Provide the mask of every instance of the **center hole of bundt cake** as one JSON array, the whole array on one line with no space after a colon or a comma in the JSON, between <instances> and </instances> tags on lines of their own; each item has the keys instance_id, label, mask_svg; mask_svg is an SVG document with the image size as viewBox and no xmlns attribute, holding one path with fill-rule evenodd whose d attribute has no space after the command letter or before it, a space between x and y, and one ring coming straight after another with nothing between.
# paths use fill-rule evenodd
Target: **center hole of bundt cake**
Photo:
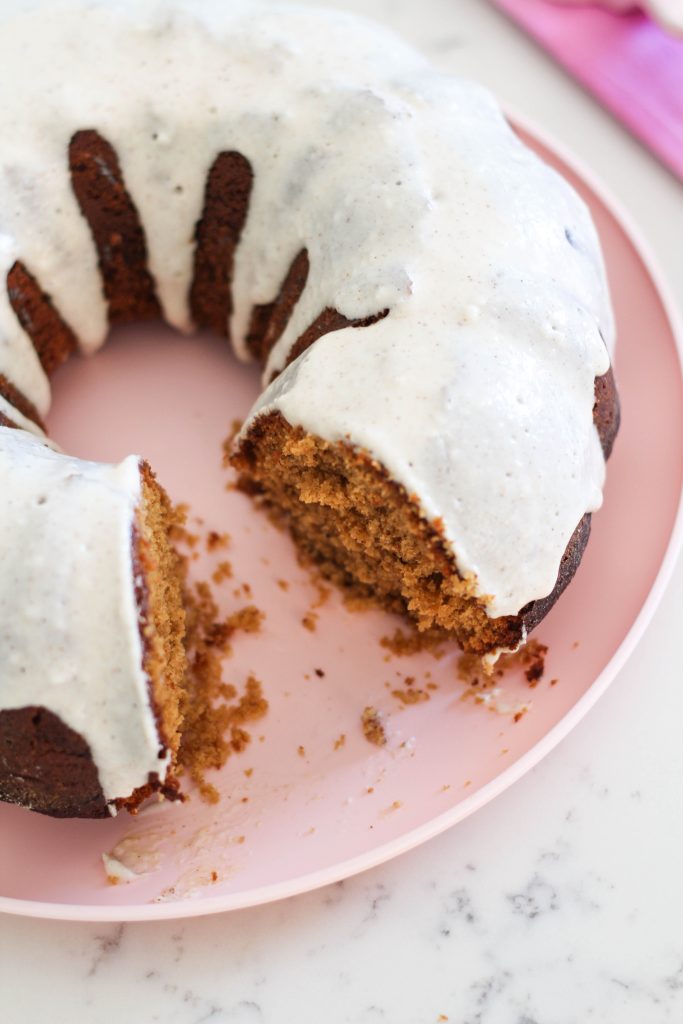
<instances>
[{"instance_id":1,"label":"center hole of bundt cake","mask_svg":"<svg viewBox=\"0 0 683 1024\"><path fill-rule=\"evenodd\" d=\"M240 363L232 353L227 340L204 331L187 337L159 322L118 327L95 358L73 355L53 376L53 406L46 420L50 437L69 454L98 461L119 462L130 453L141 455L150 462L174 500L185 500L210 489L220 492L225 486L225 474L220 472L222 444L236 421L244 418L261 389L258 368Z\"/></svg>"}]
</instances>

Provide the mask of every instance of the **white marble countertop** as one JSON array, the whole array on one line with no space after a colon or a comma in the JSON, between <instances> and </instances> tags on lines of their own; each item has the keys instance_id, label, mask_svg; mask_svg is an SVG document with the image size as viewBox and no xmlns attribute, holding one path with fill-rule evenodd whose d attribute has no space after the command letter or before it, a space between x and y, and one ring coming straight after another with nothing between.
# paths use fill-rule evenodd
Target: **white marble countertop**
<instances>
[{"instance_id":1,"label":"white marble countertop","mask_svg":"<svg viewBox=\"0 0 683 1024\"><path fill-rule=\"evenodd\" d=\"M683 779L682 676L676 645L683 602L683 564L642 643L607 695L567 740L531 774L479 813L419 850L347 882L278 904L206 919L139 925L78 925L0 916L0 1017L9 1024L108 1024L112 1021L199 1024L204 1021L244 1024L295 1022L431 1024L447 1019L458 1024L573 1024L586 1021L643 1024L683 1021L683 818L678 780ZM514 109L526 113L580 155L611 187L641 229L667 273L683 307L683 188L549 61L482 0L347 0L346 6L382 18L409 36L443 66L485 81Z\"/></svg>"}]
</instances>

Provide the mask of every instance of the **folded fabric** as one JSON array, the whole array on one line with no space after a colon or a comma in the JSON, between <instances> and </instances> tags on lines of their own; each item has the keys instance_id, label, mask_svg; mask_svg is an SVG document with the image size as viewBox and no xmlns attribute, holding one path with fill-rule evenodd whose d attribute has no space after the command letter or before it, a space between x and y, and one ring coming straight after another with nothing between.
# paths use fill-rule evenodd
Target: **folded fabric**
<instances>
[{"instance_id":1,"label":"folded fabric","mask_svg":"<svg viewBox=\"0 0 683 1024\"><path fill-rule=\"evenodd\" d=\"M644 10L657 20L669 31L683 34L683 0L551 0L555 3L593 5L600 6L614 11L623 12L639 9Z\"/></svg>"},{"instance_id":2,"label":"folded fabric","mask_svg":"<svg viewBox=\"0 0 683 1024\"><path fill-rule=\"evenodd\" d=\"M683 181L683 37L671 35L641 11L635 10L622 14L600 7L558 3L545 0L492 0L495 4L515 21L647 146Z\"/></svg>"}]
</instances>

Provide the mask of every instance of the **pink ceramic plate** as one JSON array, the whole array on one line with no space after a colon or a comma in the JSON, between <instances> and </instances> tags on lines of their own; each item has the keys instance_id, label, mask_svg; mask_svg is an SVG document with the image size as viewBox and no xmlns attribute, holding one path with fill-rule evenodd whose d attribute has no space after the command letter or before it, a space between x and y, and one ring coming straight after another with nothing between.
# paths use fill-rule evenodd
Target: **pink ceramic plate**
<instances>
[{"instance_id":1,"label":"pink ceramic plate","mask_svg":"<svg viewBox=\"0 0 683 1024\"><path fill-rule=\"evenodd\" d=\"M93 361L75 361L60 373L50 425L56 440L79 456L116 460L133 450L145 452L176 500L188 500L206 529L231 532L234 579L218 586L226 612L247 603L235 590L245 580L267 617L261 636L236 636L233 656L225 665L225 679L240 686L252 670L262 682L271 707L266 718L254 725L248 750L233 757L215 780L224 796L215 806L194 798L183 806L154 806L134 820L125 815L108 822L54 821L10 806L0 806L0 909L18 914L81 920L136 920L197 915L263 903L314 888L379 864L445 830L498 794L541 759L576 724L612 680L635 645L662 594L680 538L679 502L683 477L683 386L671 314L648 261L611 205L556 149L535 141L534 146L573 181L589 203L604 241L619 325L617 372L623 403L623 425L610 466L604 509L594 518L593 538L575 582L538 632L550 649L545 680L531 691L524 680L505 682L496 713L463 698L452 650L439 660L427 655L391 658L378 641L398 624L387 615L346 612L335 595L320 609L314 633L301 625L317 594L297 565L290 544L240 495L227 491L220 446L233 420L244 415L259 388L255 369L237 364L215 338L181 339L158 327L124 331ZM389 742L383 749L369 744L361 732L360 715L367 704L385 712ZM427 701L404 707L391 690L404 688L406 674L435 685ZM100 854L113 850L135 873L129 883L107 885ZM204 556L193 565L199 579L211 570ZM513 712L530 699L532 709L517 722Z\"/></svg>"}]
</instances>

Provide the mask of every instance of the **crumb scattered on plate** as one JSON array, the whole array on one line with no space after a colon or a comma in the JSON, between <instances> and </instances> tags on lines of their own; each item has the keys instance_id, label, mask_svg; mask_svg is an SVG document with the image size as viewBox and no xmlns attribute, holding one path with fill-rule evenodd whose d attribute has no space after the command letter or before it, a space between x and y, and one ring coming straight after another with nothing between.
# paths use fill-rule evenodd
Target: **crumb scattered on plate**
<instances>
[{"instance_id":1,"label":"crumb scattered on plate","mask_svg":"<svg viewBox=\"0 0 683 1024\"><path fill-rule=\"evenodd\" d=\"M361 715L361 719L364 736L371 743L378 746L384 746L387 742L387 738L382 714L378 710L371 706L366 706Z\"/></svg>"},{"instance_id":2,"label":"crumb scattered on plate","mask_svg":"<svg viewBox=\"0 0 683 1024\"><path fill-rule=\"evenodd\" d=\"M304 627L311 632L316 632L318 616L314 611L308 611L303 617L301 621Z\"/></svg>"},{"instance_id":3,"label":"crumb scattered on plate","mask_svg":"<svg viewBox=\"0 0 683 1024\"><path fill-rule=\"evenodd\" d=\"M443 647L445 640L443 633L429 630L421 632L417 630L404 630L398 627L391 636L385 636L380 639L380 645L393 655L399 657L409 656L426 651L430 652L434 658L439 659L445 654Z\"/></svg>"}]
</instances>

